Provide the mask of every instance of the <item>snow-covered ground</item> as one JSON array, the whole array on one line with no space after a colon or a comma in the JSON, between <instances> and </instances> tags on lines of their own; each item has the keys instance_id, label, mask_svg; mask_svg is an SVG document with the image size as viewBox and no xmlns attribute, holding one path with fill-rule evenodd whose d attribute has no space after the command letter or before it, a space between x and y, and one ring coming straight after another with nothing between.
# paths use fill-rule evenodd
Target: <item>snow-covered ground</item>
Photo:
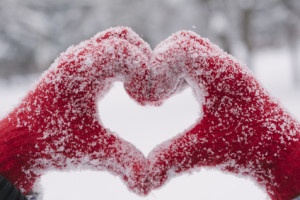
<instances>
[{"instance_id":1,"label":"snow-covered ground","mask_svg":"<svg viewBox=\"0 0 300 200\"><path fill-rule=\"evenodd\" d=\"M242 199L257 200L263 200L268 199L267 195L255 183L248 179L234 176L210 169L201 169L200 171L174 178L159 190L152 192L148 197L140 197L128 191L126 187L119 178L111 175L106 172L93 172L89 171L81 172L77 171L71 172L50 172L46 175L42 177L41 182L44 189L44 200L82 200L115 199L148 200L153 199L157 200L164 199L187 199L191 200L195 199L215 200L223 199L238 200ZM146 154L157 144L173 136L189 127L196 121L199 116L199 106L194 98L190 89L187 89L180 94L171 98L160 107L143 107L139 106L129 98L123 89L121 83L116 83L112 89L99 104L99 112L104 125L114 131L122 137L134 144ZM256 76L270 92L273 96L278 98L285 107L298 119L300 119L300 92L292 88L292 71L290 67L289 58L285 50L279 50L277 51L263 51L256 55L253 63ZM39 75L33 75L24 77L14 77L10 82L0 80L0 118L6 115L27 92Z\"/></svg>"}]
</instances>

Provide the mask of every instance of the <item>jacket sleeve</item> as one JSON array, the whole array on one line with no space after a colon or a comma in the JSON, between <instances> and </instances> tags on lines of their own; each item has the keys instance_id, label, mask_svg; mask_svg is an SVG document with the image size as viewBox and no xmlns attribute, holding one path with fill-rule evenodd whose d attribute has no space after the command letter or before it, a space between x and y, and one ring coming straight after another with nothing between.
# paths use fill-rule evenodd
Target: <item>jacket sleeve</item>
<instances>
[{"instance_id":1,"label":"jacket sleeve","mask_svg":"<svg viewBox=\"0 0 300 200\"><path fill-rule=\"evenodd\" d=\"M8 181L1 175L0 176L0 200L27 200L25 196L13 185Z\"/></svg>"}]
</instances>

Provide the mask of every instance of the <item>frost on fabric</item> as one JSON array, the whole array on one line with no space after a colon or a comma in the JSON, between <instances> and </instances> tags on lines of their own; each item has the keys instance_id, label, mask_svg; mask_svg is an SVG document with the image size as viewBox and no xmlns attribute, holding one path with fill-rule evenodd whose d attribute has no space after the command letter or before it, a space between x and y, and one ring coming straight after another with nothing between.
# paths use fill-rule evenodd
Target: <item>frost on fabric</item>
<instances>
[{"instance_id":1,"label":"frost on fabric","mask_svg":"<svg viewBox=\"0 0 300 200\"><path fill-rule=\"evenodd\" d=\"M253 76L251 72L234 58L224 52L208 40L188 31L181 31L171 36L161 43L152 51L147 43L128 28L118 27L100 33L90 39L70 48L60 56L42 76L39 82L11 114L0 122L0 164L0 172L25 192L29 191L35 179L50 169L79 169L106 170L121 177L130 189L139 194L147 194L153 189L160 187L173 176L182 172L191 171L202 166L210 166L234 173L251 176L264 187L272 199L288 200L300 193L300 149L299 136L300 126L290 114L280 106ZM145 158L143 154L131 144L104 128L98 116L96 102L108 92L112 81L123 81L125 89L132 98L141 104L160 105L166 99L188 86L192 88L197 99L202 106L203 115L192 128L159 145Z\"/></svg>"},{"instance_id":2,"label":"frost on fabric","mask_svg":"<svg viewBox=\"0 0 300 200\"><path fill-rule=\"evenodd\" d=\"M123 81L125 88L134 99L142 104L148 97L148 87L149 71L147 63L150 55L150 47L140 37L128 28L118 27L99 33L89 40L83 42L78 45L68 48L66 52L62 53L42 76L37 84L23 100L19 106L5 119L0 123L1 151L0 173L6 176L24 192L28 192L36 178L50 169L85 168L97 170L104 169L121 176L127 183L128 187L134 189L138 183L138 179L143 179L143 175L140 171L145 165L144 155L131 144L123 140L104 128L98 118L96 103L109 89L112 82L116 80Z\"/></svg>"},{"instance_id":3,"label":"frost on fabric","mask_svg":"<svg viewBox=\"0 0 300 200\"><path fill-rule=\"evenodd\" d=\"M300 128L299 123L270 96L247 68L232 57L208 41L189 31L182 31L175 34L158 45L154 51L155 55L152 64L153 69L167 68L169 74L173 74L168 77L169 83L176 82L176 79L184 79L195 92L197 98L203 106L203 117L193 128L167 141L155 148L148 157L151 181L154 188L161 186L172 174L190 170L200 166L216 166L223 170L253 177L266 189L272 199L290 199L300 192L299 174L300 164L299 134ZM164 95L164 91L157 91L158 96ZM163 77L169 76L157 72L158 76ZM158 82L157 84L167 85Z\"/></svg>"}]
</instances>

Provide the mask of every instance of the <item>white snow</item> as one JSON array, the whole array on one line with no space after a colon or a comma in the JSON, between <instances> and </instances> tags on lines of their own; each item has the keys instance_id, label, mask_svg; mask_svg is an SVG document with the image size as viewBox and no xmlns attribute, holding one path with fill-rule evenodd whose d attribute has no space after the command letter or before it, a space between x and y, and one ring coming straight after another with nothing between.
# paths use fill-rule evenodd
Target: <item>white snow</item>
<instances>
[{"instance_id":1,"label":"white snow","mask_svg":"<svg viewBox=\"0 0 300 200\"><path fill-rule=\"evenodd\" d=\"M193 96L192 91L189 87L181 93L173 96L164 102L163 106L158 107L148 106L141 107L130 98L123 88L123 84L120 82L116 82L114 86L102 100L98 103L100 118L105 127L108 128L126 140L131 142L146 155L158 144L171 138L189 128L197 121L200 115L200 109L196 100Z\"/></svg>"}]
</instances>

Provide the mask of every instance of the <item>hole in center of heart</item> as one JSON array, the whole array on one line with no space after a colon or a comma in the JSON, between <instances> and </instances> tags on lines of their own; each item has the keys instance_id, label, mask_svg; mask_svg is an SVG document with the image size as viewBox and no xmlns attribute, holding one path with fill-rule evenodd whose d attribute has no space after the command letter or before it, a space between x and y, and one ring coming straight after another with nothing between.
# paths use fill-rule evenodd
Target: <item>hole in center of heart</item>
<instances>
[{"instance_id":1,"label":"hole in center of heart","mask_svg":"<svg viewBox=\"0 0 300 200\"><path fill-rule=\"evenodd\" d=\"M192 88L188 88L178 94L174 95L168 99L160 106L141 106L134 102L125 91L121 82L116 82L110 90L107 95L102 98L98 103L98 112L100 116L100 119L105 128L107 128L126 140L133 144L146 155L157 145L171 138L189 128L199 119L201 110L199 104L193 96Z\"/></svg>"}]
</instances>

